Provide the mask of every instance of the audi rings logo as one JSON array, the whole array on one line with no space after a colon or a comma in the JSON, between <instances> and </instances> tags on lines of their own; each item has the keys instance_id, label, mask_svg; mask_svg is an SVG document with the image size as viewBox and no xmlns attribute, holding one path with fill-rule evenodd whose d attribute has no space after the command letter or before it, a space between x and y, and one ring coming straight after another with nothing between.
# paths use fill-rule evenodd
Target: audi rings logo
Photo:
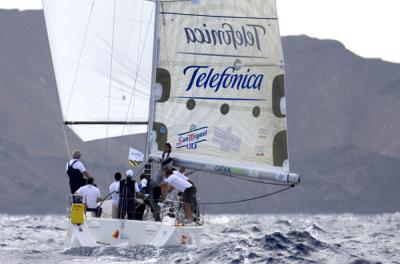
<instances>
[{"instance_id":1,"label":"audi rings logo","mask_svg":"<svg viewBox=\"0 0 400 264\"><path fill-rule=\"evenodd\" d=\"M256 155L257 157L261 157L265 156L266 148L265 146L256 146L255 149Z\"/></svg>"}]
</instances>

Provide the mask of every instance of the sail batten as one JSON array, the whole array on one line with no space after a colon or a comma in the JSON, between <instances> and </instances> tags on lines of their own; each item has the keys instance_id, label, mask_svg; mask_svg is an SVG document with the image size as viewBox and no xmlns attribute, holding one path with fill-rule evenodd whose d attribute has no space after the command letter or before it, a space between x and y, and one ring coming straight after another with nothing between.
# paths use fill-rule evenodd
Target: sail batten
<instances>
[{"instance_id":1,"label":"sail batten","mask_svg":"<svg viewBox=\"0 0 400 264\"><path fill-rule=\"evenodd\" d=\"M147 125L148 123L148 121L130 121L132 122L126 121L64 121L64 124L67 125Z\"/></svg>"},{"instance_id":2,"label":"sail batten","mask_svg":"<svg viewBox=\"0 0 400 264\"><path fill-rule=\"evenodd\" d=\"M47 29L63 117L64 121L86 121L91 122L106 121L110 122L123 121L129 124L140 123L135 129L118 128L109 128L108 125L91 127L75 125L70 128L84 141L140 133L146 133L147 129L144 123L149 121L149 106L151 83L151 77L153 66L153 41L155 6L153 2L142 0L135 1L123 0L44 0L43 2Z\"/></svg>"}]
</instances>

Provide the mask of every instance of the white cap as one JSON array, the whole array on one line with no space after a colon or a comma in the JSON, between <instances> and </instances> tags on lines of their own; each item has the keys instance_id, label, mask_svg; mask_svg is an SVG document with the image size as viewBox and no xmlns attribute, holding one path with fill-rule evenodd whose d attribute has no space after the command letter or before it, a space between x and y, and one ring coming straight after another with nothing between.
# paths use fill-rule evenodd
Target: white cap
<instances>
[{"instance_id":1,"label":"white cap","mask_svg":"<svg viewBox=\"0 0 400 264\"><path fill-rule=\"evenodd\" d=\"M126 176L129 177L133 177L133 173L134 174L132 170L130 169L126 171Z\"/></svg>"}]
</instances>

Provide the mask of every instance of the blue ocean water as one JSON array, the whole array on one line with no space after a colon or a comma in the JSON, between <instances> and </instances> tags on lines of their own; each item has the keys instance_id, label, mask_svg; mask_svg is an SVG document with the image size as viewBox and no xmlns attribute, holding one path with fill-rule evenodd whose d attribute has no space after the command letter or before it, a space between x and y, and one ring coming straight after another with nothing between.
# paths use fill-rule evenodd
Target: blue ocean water
<instances>
[{"instance_id":1,"label":"blue ocean water","mask_svg":"<svg viewBox=\"0 0 400 264\"><path fill-rule=\"evenodd\" d=\"M39 216L22 216L0 215L1 234L0 239L0 263L59 263L78 264L94 263L278 263L400 263L400 213L394 214L368 215L339 214L325 215L304 215L300 214L286 215L213 215L206 218L205 229L202 246L196 247L156 248L149 246L106 246L91 248L69 248L64 225L64 217L59 215Z\"/></svg>"}]
</instances>

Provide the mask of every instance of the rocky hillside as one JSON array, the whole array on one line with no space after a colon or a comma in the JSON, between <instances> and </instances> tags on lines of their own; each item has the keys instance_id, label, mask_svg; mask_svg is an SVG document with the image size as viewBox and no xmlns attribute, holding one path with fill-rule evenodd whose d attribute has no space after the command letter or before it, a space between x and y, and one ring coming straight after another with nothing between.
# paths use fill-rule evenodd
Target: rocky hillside
<instances>
[{"instance_id":1,"label":"rocky hillside","mask_svg":"<svg viewBox=\"0 0 400 264\"><path fill-rule=\"evenodd\" d=\"M271 198L234 206L208 207L207 212L269 213L276 212L390 212L399 210L400 192L396 189L400 179L400 142L398 138L400 131L399 113L400 107L400 65L358 57L337 41L312 39L303 35L283 38L287 67L286 83L288 106L289 150L292 170L302 174L302 184L289 192L283 193ZM2 11L0 13L0 167L0 194L0 213L60 213L64 211L65 194L68 190L67 177L64 170L67 154L56 87L42 11ZM105 194L107 185L112 181L112 171L124 168L129 140L125 138L83 144L72 132L65 130L71 147L78 147L83 151L85 164ZM204 201L241 199L268 192L274 188L207 174L192 176L200 185L200 195ZM144 148L144 135L133 138L135 146Z\"/></svg>"}]
</instances>

